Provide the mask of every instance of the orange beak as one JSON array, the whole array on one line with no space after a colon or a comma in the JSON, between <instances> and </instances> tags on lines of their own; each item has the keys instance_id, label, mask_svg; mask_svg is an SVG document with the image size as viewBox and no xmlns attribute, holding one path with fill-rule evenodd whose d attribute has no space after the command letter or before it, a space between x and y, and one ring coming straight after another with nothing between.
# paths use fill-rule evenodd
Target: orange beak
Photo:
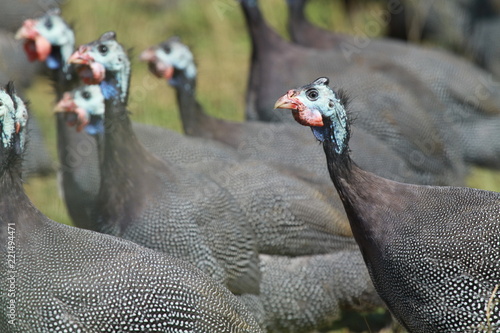
<instances>
[{"instance_id":1,"label":"orange beak","mask_svg":"<svg viewBox=\"0 0 500 333\"><path fill-rule=\"evenodd\" d=\"M284 95L277 100L274 106L275 109L288 109L292 110L292 114L297 122L302 125L307 126L311 126L318 127L324 125L321 113L315 110L310 109L305 106L301 101L297 99L299 92L294 89L290 90Z\"/></svg>"},{"instance_id":2,"label":"orange beak","mask_svg":"<svg viewBox=\"0 0 500 333\"><path fill-rule=\"evenodd\" d=\"M288 92L277 100L274 106L274 109L284 109L297 110L301 107L300 106L294 98L297 94L298 93L294 90L289 90Z\"/></svg>"},{"instance_id":3,"label":"orange beak","mask_svg":"<svg viewBox=\"0 0 500 333\"><path fill-rule=\"evenodd\" d=\"M169 80L173 77L174 73L174 67L168 64L164 64L157 58L156 53L156 47L150 47L142 52L139 58L140 60L148 63L149 69L151 73L159 78L163 78Z\"/></svg>"},{"instance_id":4,"label":"orange beak","mask_svg":"<svg viewBox=\"0 0 500 333\"><path fill-rule=\"evenodd\" d=\"M55 112L74 112L77 106L76 105L70 93L69 92L65 92L62 98L56 105L54 109Z\"/></svg>"},{"instance_id":5,"label":"orange beak","mask_svg":"<svg viewBox=\"0 0 500 333\"><path fill-rule=\"evenodd\" d=\"M89 85L93 84L97 84L103 81L105 77L105 69L102 64L95 62L94 58L89 54L89 46L83 45L68 58L68 63L82 65L77 68L77 72L84 83Z\"/></svg>"},{"instance_id":6,"label":"orange beak","mask_svg":"<svg viewBox=\"0 0 500 333\"><path fill-rule=\"evenodd\" d=\"M24 48L26 54L27 54L29 61L45 61L51 52L52 48L51 44L46 38L39 34L38 30L35 28L37 21L32 19L24 20L23 26L16 32L15 39L25 39Z\"/></svg>"},{"instance_id":7,"label":"orange beak","mask_svg":"<svg viewBox=\"0 0 500 333\"><path fill-rule=\"evenodd\" d=\"M15 133L18 134L21 130L21 126L20 122L16 122L15 125Z\"/></svg>"},{"instance_id":8,"label":"orange beak","mask_svg":"<svg viewBox=\"0 0 500 333\"><path fill-rule=\"evenodd\" d=\"M85 45L81 45L78 50L73 53L68 59L67 62L73 64L78 64L89 65L94 61L93 57L90 56L88 52L88 47Z\"/></svg>"},{"instance_id":9,"label":"orange beak","mask_svg":"<svg viewBox=\"0 0 500 333\"><path fill-rule=\"evenodd\" d=\"M76 125L76 129L79 133L89 122L87 112L83 109L77 106L74 101L72 96L69 92L65 92L61 100L57 104L54 109L55 112L63 112L74 113L77 117L76 121L70 121L68 122L71 127Z\"/></svg>"}]
</instances>

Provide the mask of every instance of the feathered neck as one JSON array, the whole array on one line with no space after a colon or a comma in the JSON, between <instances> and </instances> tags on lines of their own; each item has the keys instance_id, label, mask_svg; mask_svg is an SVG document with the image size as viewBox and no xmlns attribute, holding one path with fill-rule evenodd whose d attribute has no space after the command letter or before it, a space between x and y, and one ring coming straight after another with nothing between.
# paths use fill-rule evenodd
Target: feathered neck
<instances>
[{"instance_id":1,"label":"feathered neck","mask_svg":"<svg viewBox=\"0 0 500 333\"><path fill-rule=\"evenodd\" d=\"M307 47L311 47L321 49L330 49L342 50L341 46L346 42L352 45L352 39L345 35L329 31L312 24L307 18L305 12L307 0L287 0L289 9L288 30L292 41L297 44Z\"/></svg>"},{"instance_id":2,"label":"feathered neck","mask_svg":"<svg viewBox=\"0 0 500 333\"><path fill-rule=\"evenodd\" d=\"M106 100L116 101L122 103L122 105L127 105L128 101L129 88L130 82L130 62L126 56L122 61L122 68L118 71L110 71L106 70L105 79L100 83L101 89L105 99Z\"/></svg>"},{"instance_id":3,"label":"feathered neck","mask_svg":"<svg viewBox=\"0 0 500 333\"><path fill-rule=\"evenodd\" d=\"M22 159L21 154L17 152L15 147L5 147L1 146L0 150L0 154L1 166L0 173L2 196L3 197L13 189L18 190L22 190L22 171Z\"/></svg>"},{"instance_id":4,"label":"feathered neck","mask_svg":"<svg viewBox=\"0 0 500 333\"><path fill-rule=\"evenodd\" d=\"M306 21L305 12L305 7L306 1L304 0L287 0L289 11L289 19L288 23L290 27L295 23L299 22L300 23Z\"/></svg>"},{"instance_id":5,"label":"feathered neck","mask_svg":"<svg viewBox=\"0 0 500 333\"><path fill-rule=\"evenodd\" d=\"M106 88L116 92L105 98L105 130L101 166L101 183L95 212L97 223L105 223L97 226L97 230L119 235L129 223L140 215L143 207L147 204L149 197L154 194L159 183L158 173L167 170L166 166L144 148L135 135L125 104L122 98L121 85L114 75L106 75ZM121 77L122 82L128 82L128 78Z\"/></svg>"},{"instance_id":6,"label":"feathered neck","mask_svg":"<svg viewBox=\"0 0 500 333\"><path fill-rule=\"evenodd\" d=\"M347 122L345 144L340 147L338 142L335 138L335 120L330 117L323 117L324 125L322 128L322 134L324 138L323 145L327 160L327 164L332 181L343 203L344 208L348 216L353 234L359 246L367 264L380 255L378 241L385 236L385 232L388 226L384 225L384 220L371 218L380 203L380 188L383 188L385 180L361 169L351 160L347 143L350 135L349 122Z\"/></svg>"},{"instance_id":7,"label":"feathered neck","mask_svg":"<svg viewBox=\"0 0 500 333\"><path fill-rule=\"evenodd\" d=\"M253 49L253 53L252 58L256 56L256 51L265 51L268 47L273 48L282 43L287 43L282 37L267 24L259 8L257 0L240 0L240 2L251 38Z\"/></svg>"},{"instance_id":8,"label":"feathered neck","mask_svg":"<svg viewBox=\"0 0 500 333\"><path fill-rule=\"evenodd\" d=\"M34 226L41 220L35 216L41 214L31 203L24 191L23 184L21 176L22 172L22 155L18 145L14 141L14 145L6 148L2 146L0 149L0 188L1 193L0 198L0 217L1 227L0 236L2 244L0 244L0 249L7 247L7 241L4 237L15 235L16 243L21 243L23 238L29 236L29 234L35 232Z\"/></svg>"},{"instance_id":9,"label":"feathered neck","mask_svg":"<svg viewBox=\"0 0 500 333\"><path fill-rule=\"evenodd\" d=\"M176 90L176 95L184 131L187 134L197 136L197 132L201 130L199 126L211 120L206 114L203 108L196 99L196 76L188 75L188 71L175 69L174 76L169 82Z\"/></svg>"},{"instance_id":10,"label":"feathered neck","mask_svg":"<svg viewBox=\"0 0 500 333\"><path fill-rule=\"evenodd\" d=\"M324 125L321 127L312 127L312 130L317 139L323 142L324 149L328 162L328 166L333 168L336 170L330 170L330 174L334 183L336 182L334 175L340 177L348 177L353 163L350 157L348 144L350 136L350 124L347 118L342 119L335 116L324 116L323 121Z\"/></svg>"}]
</instances>

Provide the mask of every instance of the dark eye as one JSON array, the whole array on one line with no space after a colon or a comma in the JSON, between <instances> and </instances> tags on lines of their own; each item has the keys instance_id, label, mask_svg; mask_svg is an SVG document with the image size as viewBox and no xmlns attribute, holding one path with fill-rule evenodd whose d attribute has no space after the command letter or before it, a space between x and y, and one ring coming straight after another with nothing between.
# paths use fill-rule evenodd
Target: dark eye
<instances>
[{"instance_id":1,"label":"dark eye","mask_svg":"<svg viewBox=\"0 0 500 333\"><path fill-rule=\"evenodd\" d=\"M108 52L108 47L106 45L102 44L101 43L98 47L99 54L100 52L103 56L104 55Z\"/></svg>"},{"instance_id":2,"label":"dark eye","mask_svg":"<svg viewBox=\"0 0 500 333\"><path fill-rule=\"evenodd\" d=\"M2 101L0 101L0 107L4 105Z\"/></svg>"},{"instance_id":3,"label":"dark eye","mask_svg":"<svg viewBox=\"0 0 500 333\"><path fill-rule=\"evenodd\" d=\"M52 19L51 18L47 18L44 23L44 26L48 29L52 29L53 25Z\"/></svg>"},{"instance_id":4,"label":"dark eye","mask_svg":"<svg viewBox=\"0 0 500 333\"><path fill-rule=\"evenodd\" d=\"M83 91L82 93L82 97L86 100L88 100L92 97L91 93L87 91Z\"/></svg>"},{"instance_id":5,"label":"dark eye","mask_svg":"<svg viewBox=\"0 0 500 333\"><path fill-rule=\"evenodd\" d=\"M165 53L169 54L171 51L171 47L168 45L163 45L162 47L165 52Z\"/></svg>"},{"instance_id":6,"label":"dark eye","mask_svg":"<svg viewBox=\"0 0 500 333\"><path fill-rule=\"evenodd\" d=\"M315 89L311 89L306 92L306 96L307 96L309 100L314 101L318 99L319 95L318 91Z\"/></svg>"}]
</instances>

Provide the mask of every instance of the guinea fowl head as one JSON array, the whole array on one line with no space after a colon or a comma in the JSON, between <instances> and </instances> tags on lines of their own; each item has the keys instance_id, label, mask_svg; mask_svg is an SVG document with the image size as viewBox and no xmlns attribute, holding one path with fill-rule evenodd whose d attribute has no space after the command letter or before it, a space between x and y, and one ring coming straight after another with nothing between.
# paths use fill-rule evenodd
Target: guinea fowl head
<instances>
[{"instance_id":1,"label":"guinea fowl head","mask_svg":"<svg viewBox=\"0 0 500 333\"><path fill-rule=\"evenodd\" d=\"M148 63L150 71L159 78L164 78L168 80L170 84L175 85L179 83L176 79L177 75L181 73L189 80L194 81L196 77L197 71L193 55L189 48L181 42L178 37L172 37L167 40L155 46L150 47L142 52L139 59Z\"/></svg>"},{"instance_id":2,"label":"guinea fowl head","mask_svg":"<svg viewBox=\"0 0 500 333\"><path fill-rule=\"evenodd\" d=\"M328 78L322 77L309 84L299 88L290 90L284 95L277 100L274 107L281 109L290 109L296 121L305 126L310 126L316 138L320 141L330 140L334 143L335 151L339 154L347 152L349 136L350 135L349 124L345 107L346 101L342 95L335 92L328 86L329 82Z\"/></svg>"},{"instance_id":3,"label":"guinea fowl head","mask_svg":"<svg viewBox=\"0 0 500 333\"><path fill-rule=\"evenodd\" d=\"M98 39L89 43L81 45L70 57L68 61L70 63L77 64L77 70L82 80L85 84L100 84L105 99L111 99L119 96L121 101L125 103L128 92L128 87L130 75L130 62L128 58L127 53L121 45L117 42L115 33L110 31L105 33Z\"/></svg>"},{"instance_id":4,"label":"guinea fowl head","mask_svg":"<svg viewBox=\"0 0 500 333\"><path fill-rule=\"evenodd\" d=\"M2 142L2 155L5 163L5 152L14 152L15 155L21 155L24 150L25 138L25 130L28 116L26 104L17 96L12 82L9 82L4 89L0 89L0 123Z\"/></svg>"},{"instance_id":5,"label":"guinea fowl head","mask_svg":"<svg viewBox=\"0 0 500 333\"><path fill-rule=\"evenodd\" d=\"M88 133L92 135L101 134L104 130L104 126L103 122L105 110L104 97L99 86L97 85L84 85L64 94L62 98L57 104L55 108L55 112L62 112L76 115L76 120L73 116L69 118L68 124L72 126L76 126L77 131L81 131L83 128Z\"/></svg>"},{"instance_id":6,"label":"guinea fowl head","mask_svg":"<svg viewBox=\"0 0 500 333\"><path fill-rule=\"evenodd\" d=\"M59 9L52 9L42 16L38 18L25 20L22 27L16 32L16 39L24 39L24 49L30 61L46 61L47 66L52 69L57 69L62 67L66 68L66 61L73 51L75 40L73 31L69 25L61 18Z\"/></svg>"}]
</instances>

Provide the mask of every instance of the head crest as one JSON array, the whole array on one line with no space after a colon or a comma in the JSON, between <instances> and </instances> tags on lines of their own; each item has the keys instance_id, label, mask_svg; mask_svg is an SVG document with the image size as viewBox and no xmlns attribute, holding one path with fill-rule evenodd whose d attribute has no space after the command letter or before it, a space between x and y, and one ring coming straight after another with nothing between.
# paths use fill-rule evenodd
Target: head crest
<instances>
[{"instance_id":1,"label":"head crest","mask_svg":"<svg viewBox=\"0 0 500 333\"><path fill-rule=\"evenodd\" d=\"M325 77L321 77L317 79L311 84L316 85L323 85L328 86L329 84L329 78Z\"/></svg>"},{"instance_id":2,"label":"head crest","mask_svg":"<svg viewBox=\"0 0 500 333\"><path fill-rule=\"evenodd\" d=\"M116 34L114 31L110 31L103 33L99 39L101 41L116 40L117 35Z\"/></svg>"},{"instance_id":3,"label":"head crest","mask_svg":"<svg viewBox=\"0 0 500 333\"><path fill-rule=\"evenodd\" d=\"M17 103L15 86L13 81L10 81L6 84L5 89L6 93L9 95L12 100L14 106L14 110L15 108L17 111L18 106Z\"/></svg>"}]
</instances>

